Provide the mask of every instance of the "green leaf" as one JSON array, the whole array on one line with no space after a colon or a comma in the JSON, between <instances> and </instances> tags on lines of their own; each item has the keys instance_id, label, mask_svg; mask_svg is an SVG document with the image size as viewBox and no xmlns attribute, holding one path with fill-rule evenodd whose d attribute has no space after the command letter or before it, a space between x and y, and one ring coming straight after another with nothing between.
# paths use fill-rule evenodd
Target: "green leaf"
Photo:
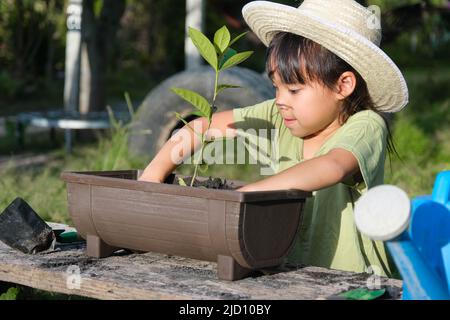
<instances>
[{"instance_id":1,"label":"green leaf","mask_svg":"<svg viewBox=\"0 0 450 320\"><path fill-rule=\"evenodd\" d=\"M219 93L224 90L227 89L238 88L242 88L241 86L225 84L221 84L218 86L217 93Z\"/></svg>"},{"instance_id":2,"label":"green leaf","mask_svg":"<svg viewBox=\"0 0 450 320\"><path fill-rule=\"evenodd\" d=\"M226 26L224 26L218 30L217 31L214 36L214 42L216 46L220 49L221 54L225 52L229 45L231 37L230 33Z\"/></svg>"},{"instance_id":3,"label":"green leaf","mask_svg":"<svg viewBox=\"0 0 450 320\"><path fill-rule=\"evenodd\" d=\"M379 298L385 294L386 293L386 289L376 290L369 290L365 288L360 288L352 290L339 294L339 296L349 300L373 300Z\"/></svg>"},{"instance_id":4,"label":"green leaf","mask_svg":"<svg viewBox=\"0 0 450 320\"><path fill-rule=\"evenodd\" d=\"M192 112L185 116L187 117L191 116L191 115L199 117L203 117L203 114L199 111L196 111Z\"/></svg>"},{"instance_id":5,"label":"green leaf","mask_svg":"<svg viewBox=\"0 0 450 320\"><path fill-rule=\"evenodd\" d=\"M225 62L238 53L238 52L231 48L229 48L225 53L223 57L220 62L219 67L219 69L221 69Z\"/></svg>"},{"instance_id":6,"label":"green leaf","mask_svg":"<svg viewBox=\"0 0 450 320\"><path fill-rule=\"evenodd\" d=\"M211 106L205 98L197 93L193 91L187 89L175 88L171 88L172 91L179 96L194 106L199 111L202 116L206 117L209 119L211 115Z\"/></svg>"},{"instance_id":7,"label":"green leaf","mask_svg":"<svg viewBox=\"0 0 450 320\"><path fill-rule=\"evenodd\" d=\"M216 51L214 46L208 38L200 31L193 28L189 27L189 36L194 44L197 48L204 59L217 71L218 67L218 61Z\"/></svg>"},{"instance_id":8,"label":"green leaf","mask_svg":"<svg viewBox=\"0 0 450 320\"><path fill-rule=\"evenodd\" d=\"M215 49L218 56L222 55L222 54L221 50L215 43L213 44Z\"/></svg>"},{"instance_id":9,"label":"green leaf","mask_svg":"<svg viewBox=\"0 0 450 320\"><path fill-rule=\"evenodd\" d=\"M7 292L0 295L0 300L17 300L18 295L19 293L19 289L14 287L12 287L8 289Z\"/></svg>"},{"instance_id":10,"label":"green leaf","mask_svg":"<svg viewBox=\"0 0 450 320\"><path fill-rule=\"evenodd\" d=\"M182 118L185 122L186 120L184 119L191 117L189 116L204 117L203 113L202 113L199 111L194 111L192 112L191 112L187 114L183 117ZM178 114L180 117L182 116ZM176 114L178 113L176 112L175 112Z\"/></svg>"},{"instance_id":11,"label":"green leaf","mask_svg":"<svg viewBox=\"0 0 450 320\"><path fill-rule=\"evenodd\" d=\"M200 141L201 139L202 141L203 135L195 131L183 117L177 112L175 112L175 114L176 118L183 122L194 134L196 134Z\"/></svg>"},{"instance_id":12,"label":"green leaf","mask_svg":"<svg viewBox=\"0 0 450 320\"><path fill-rule=\"evenodd\" d=\"M182 179L184 178L178 177L178 184L181 186L187 186L186 182Z\"/></svg>"},{"instance_id":13,"label":"green leaf","mask_svg":"<svg viewBox=\"0 0 450 320\"><path fill-rule=\"evenodd\" d=\"M239 53L234 55L226 61L220 69L220 70L224 70L232 67L237 65L241 63L250 57L253 53L253 51L244 51L246 52Z\"/></svg>"},{"instance_id":14,"label":"green leaf","mask_svg":"<svg viewBox=\"0 0 450 320\"><path fill-rule=\"evenodd\" d=\"M245 36L248 32L249 31L245 32L239 35L232 40L229 44L229 46L231 46L235 43L240 39Z\"/></svg>"},{"instance_id":15,"label":"green leaf","mask_svg":"<svg viewBox=\"0 0 450 320\"><path fill-rule=\"evenodd\" d=\"M130 96L128 92L125 92L124 94L128 108L129 113L132 120L134 119L135 113L135 109L131 100Z\"/></svg>"},{"instance_id":16,"label":"green leaf","mask_svg":"<svg viewBox=\"0 0 450 320\"><path fill-rule=\"evenodd\" d=\"M175 114L176 118L183 122L185 125L188 125L188 122L177 112L175 112Z\"/></svg>"}]
</instances>

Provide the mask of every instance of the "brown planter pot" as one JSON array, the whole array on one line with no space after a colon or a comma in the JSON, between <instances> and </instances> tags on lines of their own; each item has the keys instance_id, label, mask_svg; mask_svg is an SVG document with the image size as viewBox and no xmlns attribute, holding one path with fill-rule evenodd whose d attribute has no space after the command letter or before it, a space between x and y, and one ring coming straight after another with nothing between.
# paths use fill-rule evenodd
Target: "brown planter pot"
<instances>
[{"instance_id":1,"label":"brown planter pot","mask_svg":"<svg viewBox=\"0 0 450 320\"><path fill-rule=\"evenodd\" d=\"M218 275L219 279L234 280L243 278L252 270L280 265L293 244L302 216L304 200L310 193L297 190L290 190L255 192L246 192L188 187L172 184L175 178L173 174L162 184L136 181L140 173L136 170L123 171L85 172L64 172L61 176L67 183L69 213L79 233L87 242L87 254L94 257L105 257L122 248L139 251L149 251L182 256L201 260L218 261ZM232 181L236 187L245 184L238 181Z\"/></svg>"}]
</instances>

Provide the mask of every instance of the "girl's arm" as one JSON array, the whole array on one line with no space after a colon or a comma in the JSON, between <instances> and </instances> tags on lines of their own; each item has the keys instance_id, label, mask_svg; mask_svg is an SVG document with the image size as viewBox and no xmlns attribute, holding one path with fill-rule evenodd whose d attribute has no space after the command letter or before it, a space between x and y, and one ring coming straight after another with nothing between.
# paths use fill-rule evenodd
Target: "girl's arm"
<instances>
[{"instance_id":1,"label":"girl's arm","mask_svg":"<svg viewBox=\"0 0 450 320\"><path fill-rule=\"evenodd\" d=\"M331 186L342 181L347 177L356 174L359 170L358 162L355 156L350 152L344 149L336 148L322 156L307 160L266 179L247 185L236 191L260 191L269 190L292 189L297 189L307 191L314 191Z\"/></svg>"},{"instance_id":2,"label":"girl's arm","mask_svg":"<svg viewBox=\"0 0 450 320\"><path fill-rule=\"evenodd\" d=\"M162 183L170 173L172 173L182 161L193 154L201 145L200 137L190 129L186 125L168 140L145 169L138 180L145 181ZM233 125L234 122L232 109L231 110L215 113L212 118L210 129L207 134L208 138L232 137L236 137L236 131ZM206 118L202 117L189 122L188 125L198 133L203 135L208 127L208 122Z\"/></svg>"}]
</instances>

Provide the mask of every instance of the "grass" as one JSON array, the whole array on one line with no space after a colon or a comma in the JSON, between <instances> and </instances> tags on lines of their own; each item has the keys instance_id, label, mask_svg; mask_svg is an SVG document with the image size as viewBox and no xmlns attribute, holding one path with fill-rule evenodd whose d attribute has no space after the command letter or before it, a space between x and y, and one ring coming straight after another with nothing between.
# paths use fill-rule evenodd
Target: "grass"
<instances>
[{"instance_id":1,"label":"grass","mask_svg":"<svg viewBox=\"0 0 450 320\"><path fill-rule=\"evenodd\" d=\"M50 292L36 289L24 286L7 283L0 283L0 301L15 300L94 300L90 298L73 295L68 295Z\"/></svg>"},{"instance_id":2,"label":"grass","mask_svg":"<svg viewBox=\"0 0 450 320\"><path fill-rule=\"evenodd\" d=\"M35 166L28 168L16 168L12 162L0 171L1 176L0 185L2 192L0 200L0 207L4 208L18 196L28 202L43 219L56 222L67 223L71 222L68 215L65 184L59 177L63 171L83 171L88 170L99 171L138 168L143 167L143 163L129 155L127 147L128 135L128 126L114 121L113 126L108 134L99 135L97 142L75 146L71 155L66 154L62 147L53 150L42 135L33 135L27 143L35 150L39 149L44 150L49 159L44 166ZM0 143L0 150L12 145L11 138Z\"/></svg>"}]
</instances>

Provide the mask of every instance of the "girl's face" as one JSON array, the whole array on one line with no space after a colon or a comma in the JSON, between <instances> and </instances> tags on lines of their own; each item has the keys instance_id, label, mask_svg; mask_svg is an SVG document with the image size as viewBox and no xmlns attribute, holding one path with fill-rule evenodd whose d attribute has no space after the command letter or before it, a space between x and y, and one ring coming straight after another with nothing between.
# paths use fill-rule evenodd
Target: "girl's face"
<instances>
[{"instance_id":1,"label":"girl's face","mask_svg":"<svg viewBox=\"0 0 450 320\"><path fill-rule=\"evenodd\" d=\"M339 116L342 103L338 98L337 94L328 88L317 82L313 82L306 84L286 84L282 82L278 72L274 72L272 78L273 84L276 90L276 104L286 126L294 136L302 138L314 137L319 135L323 132L331 131L340 127L339 120Z\"/></svg>"}]
</instances>

